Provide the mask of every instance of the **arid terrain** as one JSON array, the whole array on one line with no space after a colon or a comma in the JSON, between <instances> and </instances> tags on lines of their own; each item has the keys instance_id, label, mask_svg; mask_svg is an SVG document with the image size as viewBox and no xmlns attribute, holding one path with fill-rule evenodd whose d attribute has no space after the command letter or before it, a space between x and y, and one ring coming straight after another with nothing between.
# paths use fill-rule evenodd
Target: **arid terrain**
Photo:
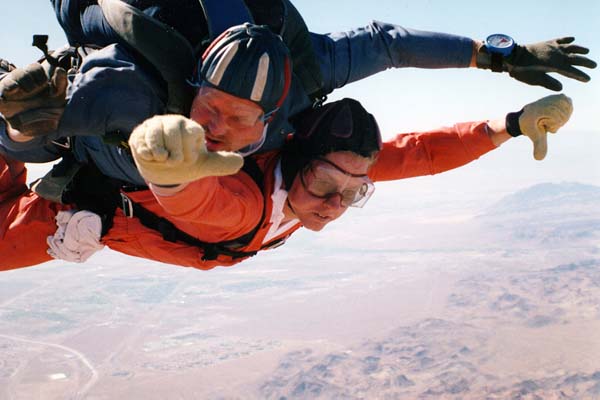
<instances>
[{"instance_id":1,"label":"arid terrain","mask_svg":"<svg viewBox=\"0 0 600 400\"><path fill-rule=\"evenodd\" d=\"M386 196L318 234L300 233L284 247L259 256L240 266L204 272L162 265L103 251L82 265L56 263L0 274L0 399L391 399L600 399L600 187L572 183L537 185L495 200L484 207L447 205L434 211L425 203L421 207Z\"/></svg>"}]
</instances>

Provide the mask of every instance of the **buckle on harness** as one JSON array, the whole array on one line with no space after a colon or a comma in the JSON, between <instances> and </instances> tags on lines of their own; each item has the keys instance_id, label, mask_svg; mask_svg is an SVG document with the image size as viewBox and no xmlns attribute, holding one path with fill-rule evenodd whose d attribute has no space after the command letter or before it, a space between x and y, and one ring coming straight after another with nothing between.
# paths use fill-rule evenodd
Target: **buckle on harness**
<instances>
[{"instance_id":1,"label":"buckle on harness","mask_svg":"<svg viewBox=\"0 0 600 400\"><path fill-rule=\"evenodd\" d=\"M122 207L121 207L125 216L129 218L134 218L133 203L131 200L125 193L121 192L120 193L122 203Z\"/></svg>"},{"instance_id":2,"label":"buckle on harness","mask_svg":"<svg viewBox=\"0 0 600 400\"><path fill-rule=\"evenodd\" d=\"M323 96L319 96L315 97L313 102L312 107L314 109L320 108L328 98L327 95L321 95Z\"/></svg>"},{"instance_id":3,"label":"buckle on harness","mask_svg":"<svg viewBox=\"0 0 600 400\"><path fill-rule=\"evenodd\" d=\"M289 237L284 237L268 244L262 247L261 250L269 250L277 248L283 245L287 239Z\"/></svg>"},{"instance_id":4,"label":"buckle on harness","mask_svg":"<svg viewBox=\"0 0 600 400\"><path fill-rule=\"evenodd\" d=\"M53 140L50 142L57 146L67 150L71 149L72 145L71 144L71 137L68 137L59 139L55 140Z\"/></svg>"}]
</instances>

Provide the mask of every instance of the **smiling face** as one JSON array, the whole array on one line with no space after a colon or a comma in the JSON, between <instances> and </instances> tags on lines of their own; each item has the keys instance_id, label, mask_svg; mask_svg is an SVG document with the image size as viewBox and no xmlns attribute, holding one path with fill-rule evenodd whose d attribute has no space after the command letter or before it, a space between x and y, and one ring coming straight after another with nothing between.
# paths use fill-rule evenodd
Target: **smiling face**
<instances>
[{"instance_id":1,"label":"smiling face","mask_svg":"<svg viewBox=\"0 0 600 400\"><path fill-rule=\"evenodd\" d=\"M334 152L323 157L326 161L313 160L308 168L297 174L288 193L288 212L292 213L306 228L315 231L320 231L325 225L341 216L348 208L350 198L354 198L351 194L363 191L366 184L370 183L366 175L372 160L350 152Z\"/></svg>"},{"instance_id":2,"label":"smiling face","mask_svg":"<svg viewBox=\"0 0 600 400\"><path fill-rule=\"evenodd\" d=\"M263 110L255 103L249 100L236 97L214 88L202 86L195 97L190 112L190 118L204 127L206 131L206 146L209 151L236 151L261 140L265 126L262 120Z\"/></svg>"}]
</instances>

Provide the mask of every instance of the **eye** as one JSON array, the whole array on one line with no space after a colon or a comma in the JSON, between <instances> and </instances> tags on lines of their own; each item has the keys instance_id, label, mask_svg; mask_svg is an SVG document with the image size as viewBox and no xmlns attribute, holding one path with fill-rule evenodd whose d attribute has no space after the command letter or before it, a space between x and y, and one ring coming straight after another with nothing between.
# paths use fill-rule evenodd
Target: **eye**
<instances>
[{"instance_id":1,"label":"eye","mask_svg":"<svg viewBox=\"0 0 600 400\"><path fill-rule=\"evenodd\" d=\"M245 126L252 126L254 125L256 121L253 117L247 116L234 116L230 117L230 122L234 124Z\"/></svg>"},{"instance_id":2,"label":"eye","mask_svg":"<svg viewBox=\"0 0 600 400\"><path fill-rule=\"evenodd\" d=\"M208 114L210 115L214 115L215 113L214 109L210 106L209 105L204 103L201 103L196 106L196 111L202 113Z\"/></svg>"},{"instance_id":3,"label":"eye","mask_svg":"<svg viewBox=\"0 0 600 400\"><path fill-rule=\"evenodd\" d=\"M357 197L357 191L353 190L344 190L342 193L342 202L344 206L347 206L354 203Z\"/></svg>"},{"instance_id":4,"label":"eye","mask_svg":"<svg viewBox=\"0 0 600 400\"><path fill-rule=\"evenodd\" d=\"M311 182L310 188L312 192L316 195L321 196L325 196L331 193L336 191L337 187L330 182L329 181L321 180L313 180L313 182Z\"/></svg>"}]
</instances>

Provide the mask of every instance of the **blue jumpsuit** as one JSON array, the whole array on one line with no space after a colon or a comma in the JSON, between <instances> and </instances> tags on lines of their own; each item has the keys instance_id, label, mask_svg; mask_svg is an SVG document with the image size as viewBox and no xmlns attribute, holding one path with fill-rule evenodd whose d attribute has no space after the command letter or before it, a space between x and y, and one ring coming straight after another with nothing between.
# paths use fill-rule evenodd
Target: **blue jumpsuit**
<instances>
[{"instance_id":1,"label":"blue jumpsuit","mask_svg":"<svg viewBox=\"0 0 600 400\"><path fill-rule=\"evenodd\" d=\"M162 81L121 44L116 44L117 36L106 23L98 6L88 6L82 14L77 6L82 0L52 0L60 22L71 43L91 43L106 46L85 58L79 71L69 85L65 110L58 129L47 136L39 137L24 143L13 142L6 134L4 122L0 122L0 152L25 162L47 162L60 158L60 153L53 141L60 138L77 136L73 143L73 152L78 162L94 162L104 174L138 185L145 184L128 151L122 148L105 143L101 138L108 133L120 133L126 136L139 124L148 118L166 112L166 89ZM428 68L469 67L473 43L471 39L459 36L413 30L390 24L374 21L365 27L343 32L324 34L311 33L311 39L322 74L326 93L389 68L411 67ZM287 134L294 131L288 119L313 104L296 77L284 103L268 127L267 139L260 152L281 147ZM193 24L189 12L170 14L165 11L166 7L147 5L169 1L165 0L126 0L150 15L160 17L180 26L178 30L191 41L200 35L198 24ZM178 0L185 4L198 4L198 0Z\"/></svg>"}]
</instances>

